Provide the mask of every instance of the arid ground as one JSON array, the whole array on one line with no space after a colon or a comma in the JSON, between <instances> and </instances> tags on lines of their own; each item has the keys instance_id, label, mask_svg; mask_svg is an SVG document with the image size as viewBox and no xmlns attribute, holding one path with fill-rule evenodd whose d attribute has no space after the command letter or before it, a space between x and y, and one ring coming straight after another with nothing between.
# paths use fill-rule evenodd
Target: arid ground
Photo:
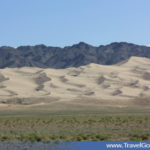
<instances>
[{"instance_id":1,"label":"arid ground","mask_svg":"<svg viewBox=\"0 0 150 150\"><path fill-rule=\"evenodd\" d=\"M82 66L78 68L56 69L51 69L31 68L27 67L21 68L6 68L0 70L0 140L3 141L15 140L24 141L36 141L69 140L79 140L77 141L86 140L150 140L150 116L149 118L150 110L150 72L149 68L150 64L150 59L134 57L132 57L127 61L119 64L108 66L94 64L90 64L86 66Z\"/></svg>"}]
</instances>

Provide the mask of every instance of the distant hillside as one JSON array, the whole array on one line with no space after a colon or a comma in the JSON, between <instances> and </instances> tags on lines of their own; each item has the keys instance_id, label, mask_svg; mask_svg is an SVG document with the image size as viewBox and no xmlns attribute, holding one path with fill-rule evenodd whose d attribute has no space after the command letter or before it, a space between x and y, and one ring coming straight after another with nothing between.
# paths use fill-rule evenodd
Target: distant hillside
<instances>
[{"instance_id":1,"label":"distant hillside","mask_svg":"<svg viewBox=\"0 0 150 150\"><path fill-rule=\"evenodd\" d=\"M110 45L95 47L90 45L83 42L79 42L81 43L75 44L75 45L62 48L56 47L51 47L43 45L29 46L21 46L17 48L9 47L6 46L0 47L0 68L11 67L23 67L27 66L31 67L50 68L60 68L77 67L91 63L110 65L115 64L127 59L132 56L145 57L150 58L150 47L136 45L134 44L123 42L117 43L117 42L109 44Z\"/></svg>"}]
</instances>

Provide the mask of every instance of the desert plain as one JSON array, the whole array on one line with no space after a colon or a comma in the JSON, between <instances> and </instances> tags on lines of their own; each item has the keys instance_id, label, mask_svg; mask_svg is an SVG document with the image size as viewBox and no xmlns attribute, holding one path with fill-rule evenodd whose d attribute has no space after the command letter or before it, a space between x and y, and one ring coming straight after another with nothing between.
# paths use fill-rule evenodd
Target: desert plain
<instances>
[{"instance_id":1,"label":"desert plain","mask_svg":"<svg viewBox=\"0 0 150 150\"><path fill-rule=\"evenodd\" d=\"M91 64L77 68L57 69L46 68L48 69L28 67L0 69L0 140L3 141L65 141L106 140L150 140L150 127L149 125L150 119L149 115L150 111L150 72L149 68L150 64L150 58L132 57L126 61L113 65L105 65Z\"/></svg>"}]
</instances>

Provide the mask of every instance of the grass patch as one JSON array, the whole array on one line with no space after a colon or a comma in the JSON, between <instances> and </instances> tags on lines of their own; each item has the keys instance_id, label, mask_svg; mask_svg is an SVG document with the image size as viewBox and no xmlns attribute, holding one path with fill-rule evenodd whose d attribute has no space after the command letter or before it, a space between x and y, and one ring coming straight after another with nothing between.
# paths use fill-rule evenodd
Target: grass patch
<instances>
[{"instance_id":1,"label":"grass patch","mask_svg":"<svg viewBox=\"0 0 150 150\"><path fill-rule=\"evenodd\" d=\"M108 141L106 140L113 141L128 140L137 141L141 141L150 140L150 126L150 116L147 114L129 114L97 115L92 115L86 114L88 115L72 115L48 116L50 115L44 116L5 116L0 116L0 141L29 141L33 142L38 141L80 141Z\"/></svg>"}]
</instances>

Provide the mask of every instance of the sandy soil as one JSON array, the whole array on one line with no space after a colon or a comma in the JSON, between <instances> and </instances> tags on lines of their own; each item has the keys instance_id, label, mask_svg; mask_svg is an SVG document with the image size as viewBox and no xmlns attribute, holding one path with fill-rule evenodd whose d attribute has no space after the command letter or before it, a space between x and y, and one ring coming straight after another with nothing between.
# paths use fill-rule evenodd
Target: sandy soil
<instances>
[{"instance_id":1,"label":"sandy soil","mask_svg":"<svg viewBox=\"0 0 150 150\"><path fill-rule=\"evenodd\" d=\"M90 105L94 104L105 105L117 105L120 107L126 106L130 104L136 104L136 98L137 100L137 104L142 105L142 98L145 105L150 105L150 68L149 70L150 63L150 59L144 58L135 57L131 57L128 61L124 62L114 65L109 66L94 64L90 64L86 66L82 66L78 68L58 69L46 69L25 67L21 68L10 68L0 69L0 107L4 107L10 105L39 105L63 102L68 103L88 104Z\"/></svg>"}]
</instances>

